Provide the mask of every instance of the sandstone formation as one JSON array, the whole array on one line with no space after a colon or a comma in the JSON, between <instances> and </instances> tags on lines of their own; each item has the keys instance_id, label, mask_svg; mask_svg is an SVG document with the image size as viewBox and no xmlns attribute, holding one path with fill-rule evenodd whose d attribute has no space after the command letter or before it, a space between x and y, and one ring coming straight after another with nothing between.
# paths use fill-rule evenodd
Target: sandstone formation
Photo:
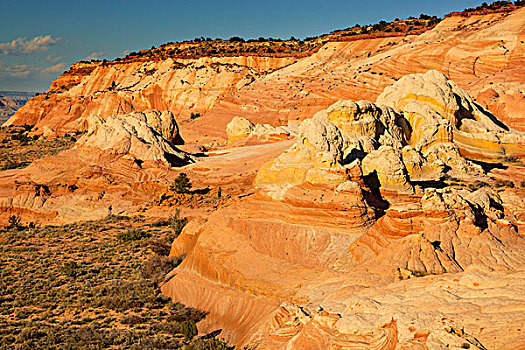
<instances>
[{"instance_id":1,"label":"sandstone formation","mask_svg":"<svg viewBox=\"0 0 525 350\"><path fill-rule=\"evenodd\" d=\"M254 138L261 141L270 141L274 142L280 140L292 138L296 136L297 132L296 128L280 126L275 127L269 124L254 124L245 118L239 117L235 117L226 125L226 132L229 143L232 143L238 140L249 138Z\"/></svg>"},{"instance_id":2,"label":"sandstone formation","mask_svg":"<svg viewBox=\"0 0 525 350\"><path fill-rule=\"evenodd\" d=\"M486 156L490 156L490 152L497 155L501 155L524 152L522 147L525 137L523 133L509 132L509 127L502 123L493 115L474 102L469 95L454 82L450 80L442 73L435 71L430 71L424 74L407 75L384 91L377 99L377 103L389 105L403 111L405 116L412 126L411 142L418 150L424 150L434 142L441 141L454 141L460 148L469 153L480 153Z\"/></svg>"},{"instance_id":3,"label":"sandstone formation","mask_svg":"<svg viewBox=\"0 0 525 350\"><path fill-rule=\"evenodd\" d=\"M525 94L521 80L524 73L524 46L521 40L525 26L524 7L508 13L493 13L468 17L452 16L442 21L434 28L420 35L383 37L328 43L306 57L261 57L256 55L231 57L203 57L196 59L141 60L128 62L114 62L78 63L54 82L47 93L36 97L10 120L7 124L36 124L40 129L45 125L58 132L74 131L79 127L75 120L93 113L103 117L151 109L170 110L179 121L189 119L192 112L204 115L182 126L182 134L187 141L226 139L225 128L234 116L242 116L256 124L293 125L340 100L375 100L382 90L404 75L425 72L434 68L444 73L510 127L525 130L521 119Z\"/></svg>"},{"instance_id":4,"label":"sandstone formation","mask_svg":"<svg viewBox=\"0 0 525 350\"><path fill-rule=\"evenodd\" d=\"M230 121L232 115L242 116L255 123L269 123L273 125L297 125L304 119L340 100L375 100L382 90L407 74L424 73L430 70L437 70L444 73L509 127L524 131L523 116L525 96L522 77L525 73L525 47L522 41L525 29L525 7L510 13L498 13L465 17L449 17L440 22L435 28L417 36L377 38L343 42L329 42L311 56L283 68L224 98L200 119L186 126L188 136L195 135L204 125L208 126L208 136L223 137L226 124Z\"/></svg>"},{"instance_id":5,"label":"sandstone formation","mask_svg":"<svg viewBox=\"0 0 525 350\"><path fill-rule=\"evenodd\" d=\"M36 124L35 132L50 136L80 130L86 132L72 149L34 162L26 168L0 171L0 222L5 223L10 214L21 214L25 221L65 223L120 214L167 218L177 205L191 220L172 244L170 255L185 258L160 288L175 301L208 312L198 326L201 334L221 329L221 335L234 346L261 349L521 349L525 343L524 322L525 300L525 213L524 58L525 8L512 11L469 16L450 16L423 35L384 37L329 43L302 57L260 57L253 55L175 59L141 59L118 62L78 63L54 82L47 93L37 97L13 116L7 124ZM187 173L196 191L181 200L168 188L180 172Z\"/></svg>"},{"instance_id":6,"label":"sandstone formation","mask_svg":"<svg viewBox=\"0 0 525 350\"><path fill-rule=\"evenodd\" d=\"M176 127L172 118L163 118L172 114L152 111L144 113L133 113L129 115L104 118L92 115L84 120L88 131L76 143L74 148L62 152L57 155L34 162L26 169L10 171L0 177L0 207L2 214L21 213L37 222L52 220L56 222L66 222L73 220L101 218L113 213L129 210L141 202L150 198L166 184L165 176L171 172L172 167L178 167L194 162L194 158L178 149L159 132L147 123L158 124L162 130L173 138L177 138Z\"/></svg>"},{"instance_id":7,"label":"sandstone formation","mask_svg":"<svg viewBox=\"0 0 525 350\"><path fill-rule=\"evenodd\" d=\"M463 152L491 157L498 154L491 143L466 144L465 139L493 140L507 152L525 147L522 134L508 128L471 99L469 95L441 73L432 71L402 78L383 93L376 104L365 101L340 101L302 122L293 146L260 168L253 182L256 194L190 224L173 244L171 254L187 256L163 288L164 293L181 302L204 309L210 313L200 327L207 331L219 326L234 344L265 349L342 349L367 348L390 349L492 348L511 349L525 340L521 331L525 301L519 292L524 286L525 241L523 237L522 213L525 203L522 198L484 187L477 189L442 182L447 177L460 178L454 181L491 180L481 166L465 158ZM255 126L246 120L235 121L239 135L249 135ZM512 331L501 334L501 326Z\"/></svg>"},{"instance_id":8,"label":"sandstone formation","mask_svg":"<svg viewBox=\"0 0 525 350\"><path fill-rule=\"evenodd\" d=\"M293 62L293 57L274 58L270 57L221 57L210 58L205 57L197 59L167 59L163 61L137 61L129 63L117 63L107 64L103 62L74 64L71 69L54 82L47 93L37 96L5 124L34 124L40 129L46 126L59 133L81 130L78 118L87 118L91 113L105 118L109 116L154 109L164 111L171 111L179 121L189 119L191 113L203 113L209 110L216 102L232 92L250 84L259 77Z\"/></svg>"},{"instance_id":9,"label":"sandstone formation","mask_svg":"<svg viewBox=\"0 0 525 350\"><path fill-rule=\"evenodd\" d=\"M147 123L147 114L140 113L122 117L110 117L105 120L98 116L92 115L86 119L88 130L87 134L78 140L76 146L80 148L95 148L110 154L121 155L127 155L135 158L139 162L147 160L152 161L158 161L170 166L180 166L188 163L191 158L186 154L178 150L155 129ZM154 124L161 121L157 119L153 119ZM171 129L170 135L176 135ZM158 117L158 114L152 114Z\"/></svg>"}]
</instances>

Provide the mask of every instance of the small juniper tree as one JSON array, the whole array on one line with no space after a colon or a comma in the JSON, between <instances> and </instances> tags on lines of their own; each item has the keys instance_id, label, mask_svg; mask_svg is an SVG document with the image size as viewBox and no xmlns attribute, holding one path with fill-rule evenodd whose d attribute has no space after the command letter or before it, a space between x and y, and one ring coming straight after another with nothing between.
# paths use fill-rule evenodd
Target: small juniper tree
<instances>
[{"instance_id":1,"label":"small juniper tree","mask_svg":"<svg viewBox=\"0 0 525 350\"><path fill-rule=\"evenodd\" d=\"M12 229L21 230L23 227L21 223L21 219L20 216L16 215L11 215L8 220L9 226L8 224L8 229Z\"/></svg>"},{"instance_id":2,"label":"small juniper tree","mask_svg":"<svg viewBox=\"0 0 525 350\"><path fill-rule=\"evenodd\" d=\"M172 190L176 192L177 193L189 193L190 189L191 189L192 185L189 179L185 173L180 173L177 178L176 177L173 183L171 187L170 185L170 190Z\"/></svg>"}]
</instances>

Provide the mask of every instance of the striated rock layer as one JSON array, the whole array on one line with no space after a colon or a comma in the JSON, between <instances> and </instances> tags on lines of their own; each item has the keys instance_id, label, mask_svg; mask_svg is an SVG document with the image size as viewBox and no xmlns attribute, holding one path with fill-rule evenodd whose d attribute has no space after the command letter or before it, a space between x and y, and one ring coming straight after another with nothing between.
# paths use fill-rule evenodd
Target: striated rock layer
<instances>
[{"instance_id":1,"label":"striated rock layer","mask_svg":"<svg viewBox=\"0 0 525 350\"><path fill-rule=\"evenodd\" d=\"M101 62L89 64L79 63L73 65L71 69L54 82L47 93L34 97L25 107L20 109L5 125L35 124L40 130L45 126L56 132L65 132L83 130L79 120L95 113L104 118L109 116L153 109L172 112L180 120L190 119L190 113L205 113L219 100L225 96L250 84L259 77L293 62L295 58L255 57L228 57L220 58L214 57L196 59L169 59L162 61L139 61L128 63L113 62L109 64Z\"/></svg>"},{"instance_id":2,"label":"striated rock layer","mask_svg":"<svg viewBox=\"0 0 525 350\"><path fill-rule=\"evenodd\" d=\"M453 177L460 181L494 181L482 166L462 156L461 149L480 155L521 150L525 147L524 134L509 129L483 108L475 104L467 93L442 73L431 71L404 77L383 91L376 104L366 101L340 101L301 123L293 145L260 168L253 182L255 195L238 200L234 205L219 210L207 218L193 221L172 244L171 256L187 256L161 289L173 299L210 312L199 328L204 331L222 328L225 336L236 345L265 349L432 349L456 348L485 349L512 349L524 344L523 317L525 301L521 291L525 286L524 189L476 188L446 183L443 179ZM227 133L249 137L254 125L246 120L235 120Z\"/></svg>"},{"instance_id":3,"label":"striated rock layer","mask_svg":"<svg viewBox=\"0 0 525 350\"><path fill-rule=\"evenodd\" d=\"M523 117L525 94L523 78L525 74L525 7L514 12L446 18L433 29L417 36L380 38L359 40L348 42L329 42L313 55L275 72L228 96L215 105L203 118L188 125L185 132L195 138L198 130L206 125L209 135L223 137L226 124L235 116L242 116L255 123L268 123L274 125L296 125L339 100L367 100L374 101L383 89L405 75L435 70L443 72L482 105L511 127L524 130Z\"/></svg>"}]
</instances>

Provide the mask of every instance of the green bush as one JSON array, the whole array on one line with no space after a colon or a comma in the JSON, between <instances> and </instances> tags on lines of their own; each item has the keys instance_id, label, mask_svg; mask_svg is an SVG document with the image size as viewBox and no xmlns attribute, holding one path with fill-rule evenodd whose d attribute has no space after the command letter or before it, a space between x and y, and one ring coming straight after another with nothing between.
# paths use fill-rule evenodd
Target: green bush
<instances>
[{"instance_id":1,"label":"green bush","mask_svg":"<svg viewBox=\"0 0 525 350\"><path fill-rule=\"evenodd\" d=\"M21 225L21 220L20 216L16 215L11 215L8 219L8 224L9 224L7 228L9 229L13 229L20 230L24 228L22 224Z\"/></svg>"},{"instance_id":2,"label":"green bush","mask_svg":"<svg viewBox=\"0 0 525 350\"><path fill-rule=\"evenodd\" d=\"M145 232L138 228L133 228L123 232L119 232L117 235L117 239L118 239L122 241L137 241L151 236L149 233Z\"/></svg>"},{"instance_id":3,"label":"green bush","mask_svg":"<svg viewBox=\"0 0 525 350\"><path fill-rule=\"evenodd\" d=\"M67 261L63 263L63 265L62 269L64 273L65 274L70 277L75 278L79 273L80 266L74 261Z\"/></svg>"},{"instance_id":4,"label":"green bush","mask_svg":"<svg viewBox=\"0 0 525 350\"><path fill-rule=\"evenodd\" d=\"M189 341L195 337L197 335L198 331L195 321L190 319L191 320L186 320L181 323L180 328L180 333L184 336L187 341Z\"/></svg>"},{"instance_id":5,"label":"green bush","mask_svg":"<svg viewBox=\"0 0 525 350\"><path fill-rule=\"evenodd\" d=\"M190 190L192 186L191 182L185 173L180 173L173 183L171 187L170 185L170 190L174 191L179 194L184 193L189 193Z\"/></svg>"}]
</instances>

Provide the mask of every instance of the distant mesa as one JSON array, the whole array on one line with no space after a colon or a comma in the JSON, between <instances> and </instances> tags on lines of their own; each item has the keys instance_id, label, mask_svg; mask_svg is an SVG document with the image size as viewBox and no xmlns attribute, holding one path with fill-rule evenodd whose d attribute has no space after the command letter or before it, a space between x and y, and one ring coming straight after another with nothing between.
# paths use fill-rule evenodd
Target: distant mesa
<instances>
[{"instance_id":1,"label":"distant mesa","mask_svg":"<svg viewBox=\"0 0 525 350\"><path fill-rule=\"evenodd\" d=\"M5 91L0 91L0 126L4 123L20 108L32 97L37 93L31 92Z\"/></svg>"}]
</instances>

